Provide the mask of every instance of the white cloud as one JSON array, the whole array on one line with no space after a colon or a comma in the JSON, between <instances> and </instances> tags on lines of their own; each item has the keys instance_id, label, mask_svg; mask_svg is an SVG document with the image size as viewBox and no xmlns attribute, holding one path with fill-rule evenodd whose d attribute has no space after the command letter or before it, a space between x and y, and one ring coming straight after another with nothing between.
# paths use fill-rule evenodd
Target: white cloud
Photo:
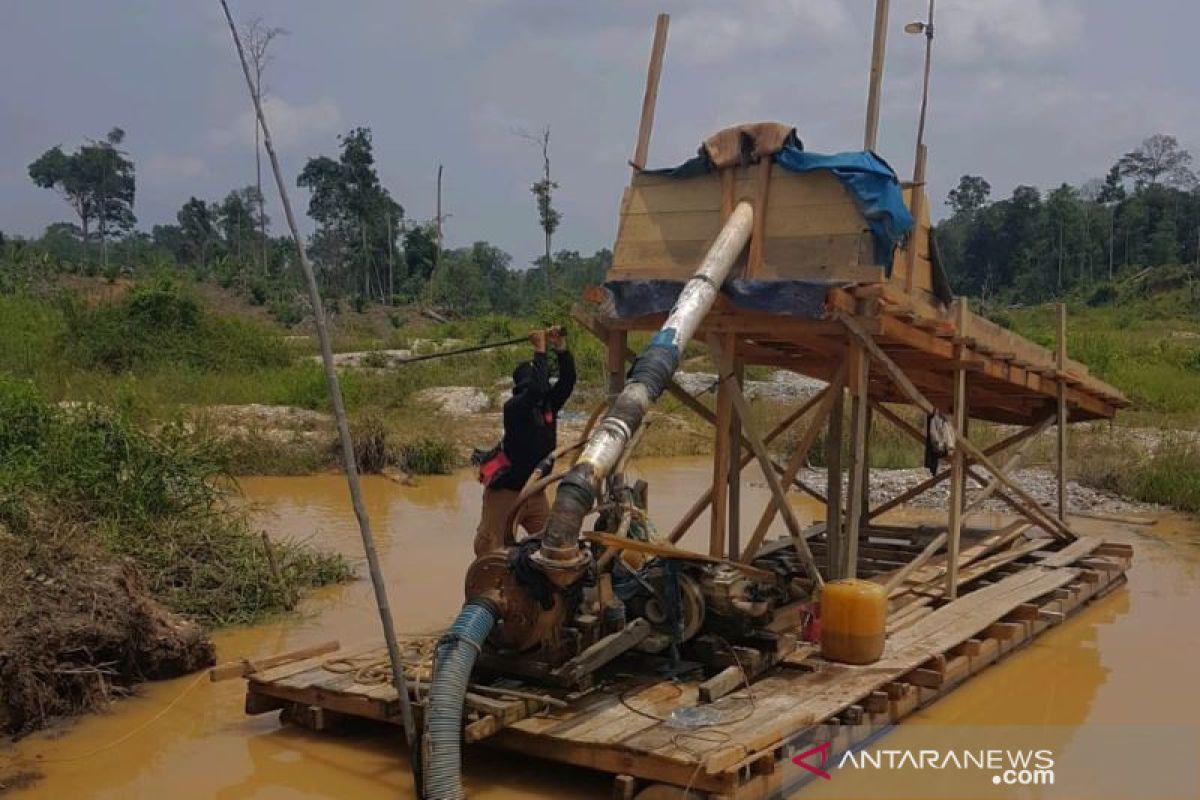
<instances>
[{"instance_id":1,"label":"white cloud","mask_svg":"<svg viewBox=\"0 0 1200 800\"><path fill-rule=\"evenodd\" d=\"M307 105L292 105L279 97L268 97L264 102L264 114L274 142L279 148L287 148L337 131L341 128L342 120L340 112L335 103L326 99ZM252 146L254 139L255 119L253 111L248 109L241 113L228 125L211 130L208 137L212 143L221 147L238 146Z\"/></svg>"},{"instance_id":2,"label":"white cloud","mask_svg":"<svg viewBox=\"0 0 1200 800\"><path fill-rule=\"evenodd\" d=\"M166 183L179 180L196 178L206 174L208 170L206 163L200 157L185 155L156 154L150 157L146 163L144 175L148 181Z\"/></svg>"},{"instance_id":3,"label":"white cloud","mask_svg":"<svg viewBox=\"0 0 1200 800\"><path fill-rule=\"evenodd\" d=\"M935 47L938 55L955 62L974 63L1016 62L1065 52L1080 39L1085 18L1076 0L946 0L937 6Z\"/></svg>"}]
</instances>

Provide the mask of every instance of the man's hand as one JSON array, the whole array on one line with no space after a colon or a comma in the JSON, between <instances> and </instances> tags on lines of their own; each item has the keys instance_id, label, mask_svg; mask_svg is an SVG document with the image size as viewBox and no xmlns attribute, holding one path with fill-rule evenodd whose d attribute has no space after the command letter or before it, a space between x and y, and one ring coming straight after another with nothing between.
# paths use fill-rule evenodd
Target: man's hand
<instances>
[{"instance_id":1,"label":"man's hand","mask_svg":"<svg viewBox=\"0 0 1200 800\"><path fill-rule=\"evenodd\" d=\"M551 346L558 352L562 352L566 347L566 332L561 326L555 326L550 328L547 332Z\"/></svg>"},{"instance_id":2,"label":"man's hand","mask_svg":"<svg viewBox=\"0 0 1200 800\"><path fill-rule=\"evenodd\" d=\"M536 353L545 353L546 349L546 330L535 330L530 332L529 338L533 346Z\"/></svg>"}]
</instances>

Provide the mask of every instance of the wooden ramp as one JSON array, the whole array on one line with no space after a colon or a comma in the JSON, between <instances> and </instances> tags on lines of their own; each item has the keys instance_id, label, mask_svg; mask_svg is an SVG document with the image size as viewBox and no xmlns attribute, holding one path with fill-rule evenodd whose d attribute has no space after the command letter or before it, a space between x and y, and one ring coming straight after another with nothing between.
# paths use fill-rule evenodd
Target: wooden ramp
<instances>
[{"instance_id":1,"label":"wooden ramp","mask_svg":"<svg viewBox=\"0 0 1200 800\"><path fill-rule=\"evenodd\" d=\"M1010 559L982 558L991 539L984 535L975 548L964 548L961 559L986 567L964 577L963 595L948 603L937 597L940 569L934 560L893 593L889 637L882 660L863 667L824 662L811 645L800 644L776 666L749 684L708 705L699 703L697 681L665 682L619 660L590 691L573 693L477 672L467 700L465 739L610 773L615 777L616 796L632 797L643 788L659 784L689 788L703 796L758 798L776 795L807 774L786 762L815 743L832 741L834 755L925 705L1122 583L1133 556L1131 547L1086 537L1051 551L1052 539L1035 539L1009 548L1020 555ZM386 652L380 643L371 643L276 666L248 676L247 714L282 710L286 720L318 731L355 717L400 724L399 704L393 687L379 678L386 673ZM428 679L428 658L434 639L406 641L406 667L419 717ZM911 548L892 530L867 548L882 581L889 563L904 563ZM712 716L703 727L688 729L670 718L674 711L700 708Z\"/></svg>"}]
</instances>

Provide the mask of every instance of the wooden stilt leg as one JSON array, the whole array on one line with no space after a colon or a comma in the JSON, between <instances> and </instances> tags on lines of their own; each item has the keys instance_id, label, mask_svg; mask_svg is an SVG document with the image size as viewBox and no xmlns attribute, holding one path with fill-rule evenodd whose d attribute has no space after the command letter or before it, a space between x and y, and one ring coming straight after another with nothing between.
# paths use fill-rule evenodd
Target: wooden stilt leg
<instances>
[{"instance_id":1,"label":"wooden stilt leg","mask_svg":"<svg viewBox=\"0 0 1200 800\"><path fill-rule=\"evenodd\" d=\"M627 348L627 334L625 330L610 329L605 337L606 351L606 388L609 398L613 398L624 389L626 372L625 365L625 352Z\"/></svg>"},{"instance_id":2,"label":"wooden stilt leg","mask_svg":"<svg viewBox=\"0 0 1200 800\"><path fill-rule=\"evenodd\" d=\"M871 480L871 451L874 411L870 403L867 403L864 442L864 457L863 464L864 476L861 499L862 519L864 523L869 519ZM868 364L868 376L869 374L869 359Z\"/></svg>"},{"instance_id":3,"label":"wooden stilt leg","mask_svg":"<svg viewBox=\"0 0 1200 800\"><path fill-rule=\"evenodd\" d=\"M669 541L676 544L695 521L711 504L713 494L711 484L681 519L669 535ZM828 390L824 390L815 395L791 413L764 437L764 442L769 444L789 428L827 395ZM742 456L738 464L739 474L754 458L754 453L748 449ZM781 473L785 471L784 467L775 464L776 471ZM808 489L795 480L793 484L803 489ZM743 434L742 441L746 441Z\"/></svg>"},{"instance_id":4,"label":"wooden stilt leg","mask_svg":"<svg viewBox=\"0 0 1200 800\"><path fill-rule=\"evenodd\" d=\"M1057 307L1057 346L1056 351L1058 376L1057 387L1057 497L1057 507L1059 519L1065 520L1067 515L1067 431L1068 415L1066 399L1067 386L1064 374L1066 366L1066 305L1060 302Z\"/></svg>"},{"instance_id":5,"label":"wooden stilt leg","mask_svg":"<svg viewBox=\"0 0 1200 800\"><path fill-rule=\"evenodd\" d=\"M728 480L728 506L727 549L728 557L732 560L736 560L740 552L740 545L742 452L741 441L742 436L740 415L735 411L731 414L730 427L730 466ZM743 359L734 351L734 379L739 389L743 390L745 369Z\"/></svg>"},{"instance_id":6,"label":"wooden stilt leg","mask_svg":"<svg viewBox=\"0 0 1200 800\"><path fill-rule=\"evenodd\" d=\"M975 461L998 479L1021 503L1014 502L1010 503L1039 525L1055 536L1071 541L1078 538L1064 521L1043 509L1031 495L1000 470L991 459L964 436L957 443L964 451L965 456ZM863 343L873 359L883 368L894 383L911 401L927 414L935 412L936 408L916 387L912 382L887 354L883 352L852 316L843 312L834 312L836 316L857 340Z\"/></svg>"},{"instance_id":7,"label":"wooden stilt leg","mask_svg":"<svg viewBox=\"0 0 1200 800\"><path fill-rule=\"evenodd\" d=\"M713 351L714 359L717 363L719 382L716 409L712 511L710 518L710 531L709 554L716 557L722 556L725 551L725 538L728 519L728 508L730 461L730 437L733 408L733 394L736 389L732 361L735 343L732 335L725 335L722 349Z\"/></svg>"},{"instance_id":8,"label":"wooden stilt leg","mask_svg":"<svg viewBox=\"0 0 1200 800\"><path fill-rule=\"evenodd\" d=\"M949 507L947 566L945 594L947 598L952 600L957 597L958 579L958 563L962 522L963 500L965 492L965 454L961 443L965 441L965 422L967 414L966 371L959 367L954 373L953 412L953 423L955 435L955 443L952 455ZM966 337L966 299L961 297L956 300L956 324L959 337ZM955 347L955 361L963 362L964 347L960 344Z\"/></svg>"},{"instance_id":9,"label":"wooden stilt leg","mask_svg":"<svg viewBox=\"0 0 1200 800\"><path fill-rule=\"evenodd\" d=\"M852 343L849 358L850 389L852 397L852 406L850 440L850 472L847 502L847 516L842 540L845 544L841 574L850 578L857 577L858 546L861 523L864 517L863 501L866 469L866 426L869 403L868 393L868 359L861 346Z\"/></svg>"},{"instance_id":10,"label":"wooden stilt leg","mask_svg":"<svg viewBox=\"0 0 1200 800\"><path fill-rule=\"evenodd\" d=\"M790 488L797 472L802 468L813 445L825 422L836 395L842 391L845 369L839 369L824 394L824 398L820 404L784 468L782 474L785 494ZM763 540L779 509L777 502L772 498L768 503L752 535L746 551L750 553L751 545L756 549Z\"/></svg>"},{"instance_id":11,"label":"wooden stilt leg","mask_svg":"<svg viewBox=\"0 0 1200 800\"><path fill-rule=\"evenodd\" d=\"M842 519L842 477L841 460L844 409L843 390L839 386L835 393L827 428L826 441L827 484L826 493L826 536L828 543L828 568L831 578L840 578L845 576L843 569L845 549L844 545Z\"/></svg>"},{"instance_id":12,"label":"wooden stilt leg","mask_svg":"<svg viewBox=\"0 0 1200 800\"><path fill-rule=\"evenodd\" d=\"M823 585L824 580L817 567L811 551L804 537L804 533L791 507L787 502L780 480L773 467L765 446L750 420L750 410L749 405L738 387L731 382L731 394L734 406L743 421L744 432L761 467L771 492L779 506L795 547L803 562L807 573L817 586ZM716 360L719 365L724 359L721 343L716 336L709 336L709 347L717 356ZM758 543L750 542L742 556L742 561L747 562L751 560L757 551Z\"/></svg>"}]
</instances>

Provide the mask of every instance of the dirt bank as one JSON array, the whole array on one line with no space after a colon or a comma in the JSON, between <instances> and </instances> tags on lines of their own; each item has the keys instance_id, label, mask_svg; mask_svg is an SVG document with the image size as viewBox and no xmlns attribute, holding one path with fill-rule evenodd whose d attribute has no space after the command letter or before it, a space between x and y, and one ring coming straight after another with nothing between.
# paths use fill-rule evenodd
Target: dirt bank
<instances>
[{"instance_id":1,"label":"dirt bank","mask_svg":"<svg viewBox=\"0 0 1200 800\"><path fill-rule=\"evenodd\" d=\"M100 708L114 698L126 695L140 681L178 676L214 663L214 646L201 627L167 610L152 597L138 569L129 561L105 552L74 536L80 530L69 530L47 542L29 542L0 526L0 591L6 599L0 610L0 730L7 734L19 734L45 726L52 720Z\"/></svg>"}]
</instances>

